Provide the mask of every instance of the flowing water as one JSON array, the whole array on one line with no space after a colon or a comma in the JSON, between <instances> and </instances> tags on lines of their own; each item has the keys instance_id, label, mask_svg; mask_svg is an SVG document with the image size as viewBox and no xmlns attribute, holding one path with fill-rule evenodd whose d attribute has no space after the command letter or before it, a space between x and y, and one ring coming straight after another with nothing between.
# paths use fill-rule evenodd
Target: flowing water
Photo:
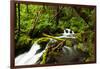
<instances>
[{"instance_id":1,"label":"flowing water","mask_svg":"<svg viewBox=\"0 0 100 69\"><path fill-rule=\"evenodd\" d=\"M16 57L15 61L15 65L26 65L35 64L42 55L45 50L44 49L41 53L35 54L37 51L38 50L40 49L40 45L39 45L36 43L38 42L34 43L29 51L25 53L20 55L17 57Z\"/></svg>"},{"instance_id":2,"label":"flowing water","mask_svg":"<svg viewBox=\"0 0 100 69\"><path fill-rule=\"evenodd\" d=\"M39 44L37 44L37 42L34 43L28 52L26 52L18 56L18 57L15 58L15 65L30 65L30 64L35 64L40 58L43 54L44 53L47 47L42 51L41 52L36 54L37 51L38 50L40 49L40 45ZM58 62L60 62L61 63L64 60L64 62L69 60L71 57L74 57L71 55L76 52L75 51L73 51L73 48L71 48L67 46L64 46L62 49L63 50L63 53L64 55L62 56L64 58L58 57L58 58L56 58L58 60ZM64 30L64 33L63 36L60 36L55 38L75 38L75 37L71 37L73 35L73 32L72 35L70 37L68 36L70 34L65 32L65 30ZM47 44L48 44L50 41L55 41L51 39ZM61 58L62 60L59 61L59 58ZM65 54L67 54L67 56L65 56ZM65 59L67 58L67 60L64 60ZM66 33L66 34L65 33Z\"/></svg>"}]
</instances>

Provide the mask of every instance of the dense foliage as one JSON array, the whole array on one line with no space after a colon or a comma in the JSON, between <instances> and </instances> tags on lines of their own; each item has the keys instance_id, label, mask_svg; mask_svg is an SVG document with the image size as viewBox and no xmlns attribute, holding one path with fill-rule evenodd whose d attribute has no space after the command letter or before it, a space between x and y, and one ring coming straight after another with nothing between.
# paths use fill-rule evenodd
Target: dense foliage
<instances>
[{"instance_id":1,"label":"dense foliage","mask_svg":"<svg viewBox=\"0 0 100 69\"><path fill-rule=\"evenodd\" d=\"M16 4L16 15L15 32L15 36L16 46L15 48L16 56L26 51L28 51L34 42L35 41L42 37L44 37L43 35L44 33L53 36L58 36L62 34L64 29L67 28L68 28L74 31L75 33L76 38L78 47L81 51L87 51L89 55L87 56L88 58L84 61L86 62L90 61L94 61L95 57L95 52L94 48L95 40L95 15L96 17L95 11L96 13L95 8L91 7L87 7L71 6L56 6L44 5L40 5L24 4ZM68 40L67 43L70 47L71 45L71 44Z\"/></svg>"}]
</instances>

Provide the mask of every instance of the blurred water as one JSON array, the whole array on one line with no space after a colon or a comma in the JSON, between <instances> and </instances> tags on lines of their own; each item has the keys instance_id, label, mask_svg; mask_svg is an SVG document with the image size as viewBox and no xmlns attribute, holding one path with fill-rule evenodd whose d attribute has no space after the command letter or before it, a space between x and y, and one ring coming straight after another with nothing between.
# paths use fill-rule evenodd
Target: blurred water
<instances>
[{"instance_id":1,"label":"blurred water","mask_svg":"<svg viewBox=\"0 0 100 69\"><path fill-rule=\"evenodd\" d=\"M36 43L38 42L34 43L29 51L23 54L22 54L15 58L15 65L26 65L35 64L42 55L44 51L44 49L41 53L35 54L36 53L39 48L40 50L40 45L39 45Z\"/></svg>"},{"instance_id":2,"label":"blurred water","mask_svg":"<svg viewBox=\"0 0 100 69\"><path fill-rule=\"evenodd\" d=\"M39 44L37 44L37 42L34 43L28 52L26 52L18 56L18 57L15 58L15 65L30 65L30 64L35 64L40 58L42 56L46 49L48 47L46 46L46 48L42 51L41 52L36 54L37 50L39 50L40 49L40 45ZM75 53L75 51L73 51L73 49L67 46L65 46L62 48L63 54L62 58L61 57L56 58L57 60L59 60L59 58L63 60L59 61L61 63L64 60L64 62L69 60L69 59L71 59L71 56L72 58L75 56L72 56L74 52ZM63 34L62 34L63 35L55 38L76 38L73 36L74 34L73 30L72 33L70 33L71 30L70 29L65 29ZM56 40L53 39L50 39L50 41L48 42L47 45L49 44L49 42L55 42ZM67 60L64 60L65 59L67 58ZM67 56L65 56L67 54ZM67 32L66 31L67 30Z\"/></svg>"}]
</instances>

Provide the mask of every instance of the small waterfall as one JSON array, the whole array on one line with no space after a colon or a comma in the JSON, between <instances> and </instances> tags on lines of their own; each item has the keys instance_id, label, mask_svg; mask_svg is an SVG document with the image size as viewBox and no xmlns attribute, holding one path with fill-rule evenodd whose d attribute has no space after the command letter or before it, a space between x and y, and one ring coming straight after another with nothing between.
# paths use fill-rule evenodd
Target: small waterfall
<instances>
[{"instance_id":1,"label":"small waterfall","mask_svg":"<svg viewBox=\"0 0 100 69\"><path fill-rule=\"evenodd\" d=\"M42 55L45 50L44 49L41 53L35 54L37 51L38 50L40 49L40 45L36 44L38 43L36 41L32 46L30 50L27 52L23 54L22 54L15 58L15 65L26 65L35 64L39 59Z\"/></svg>"},{"instance_id":2,"label":"small waterfall","mask_svg":"<svg viewBox=\"0 0 100 69\"><path fill-rule=\"evenodd\" d=\"M37 51L40 49L40 45L39 44L37 44L37 42L36 42L32 46L29 51L22 54L15 58L15 65L30 65L30 64L36 64L36 63L40 58L43 54L44 53L49 43L49 42L56 42L56 40L53 39L50 39L50 41L48 42L44 50L39 53L36 54ZM73 51L72 48L65 46L62 48L64 56L62 56L62 58L61 57L56 58L59 60L59 58L61 58L60 61L62 62L62 60L64 60L64 62L69 60L69 59L70 58L74 56L71 56L73 54ZM73 36L74 35L74 32L69 29L65 29L63 34L62 34L63 35L55 38L76 38ZM66 57L67 57L68 59L66 60ZM66 56L65 54L67 54ZM61 59L63 59L61 60Z\"/></svg>"}]
</instances>

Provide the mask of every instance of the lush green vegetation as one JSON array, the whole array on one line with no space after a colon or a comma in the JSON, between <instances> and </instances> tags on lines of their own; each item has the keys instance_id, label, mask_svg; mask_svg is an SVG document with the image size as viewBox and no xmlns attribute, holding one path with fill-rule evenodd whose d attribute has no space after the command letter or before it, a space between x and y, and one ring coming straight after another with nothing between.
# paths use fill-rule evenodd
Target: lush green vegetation
<instances>
[{"instance_id":1,"label":"lush green vegetation","mask_svg":"<svg viewBox=\"0 0 100 69\"><path fill-rule=\"evenodd\" d=\"M96 13L95 8L91 7L87 7L71 6L54 6L40 5L24 4L16 4L16 15L15 32L15 37L16 45L15 49L16 53L16 56L24 52L29 50L33 43L40 38L44 37L43 33L53 36L57 36L61 35L61 34L65 28L68 28L74 31L75 33L76 38L78 47L81 51L87 51L89 55L87 56L88 58L84 61L86 62L90 61L94 61L95 57L94 53L95 53L94 49L95 37L95 15L96 17L95 11ZM67 41L67 43L70 47L71 46L71 42ZM48 39L47 38L45 42L45 39L43 42L47 43Z\"/></svg>"}]
</instances>

